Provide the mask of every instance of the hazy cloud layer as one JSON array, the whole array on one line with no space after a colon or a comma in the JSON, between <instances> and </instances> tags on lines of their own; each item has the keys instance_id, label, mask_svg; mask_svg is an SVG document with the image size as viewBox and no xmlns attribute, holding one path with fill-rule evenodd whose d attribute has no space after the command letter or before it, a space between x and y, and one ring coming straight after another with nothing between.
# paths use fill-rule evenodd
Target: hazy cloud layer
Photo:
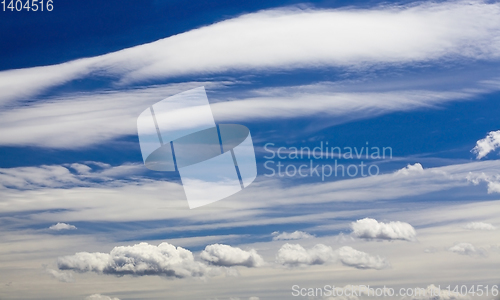
<instances>
[{"instance_id":1,"label":"hazy cloud layer","mask_svg":"<svg viewBox=\"0 0 500 300\"><path fill-rule=\"evenodd\" d=\"M351 227L353 231L353 235L359 238L368 239L400 240L412 241L416 241L416 232L414 228L409 224L404 222L398 222L400 221L386 223L380 222L374 219L369 218L365 218L352 223Z\"/></svg>"},{"instance_id":2,"label":"hazy cloud layer","mask_svg":"<svg viewBox=\"0 0 500 300\"><path fill-rule=\"evenodd\" d=\"M260 255L253 249L246 251L239 248L221 244L212 244L214 245L209 245L200 253L200 258L214 265L220 266L224 266L228 267L235 266L258 267L263 265L264 261Z\"/></svg>"},{"instance_id":3,"label":"hazy cloud layer","mask_svg":"<svg viewBox=\"0 0 500 300\"><path fill-rule=\"evenodd\" d=\"M99 294L93 294L95 295L91 295L85 298L85 300L120 300L120 299L115 297L111 297Z\"/></svg>"},{"instance_id":4,"label":"hazy cloud layer","mask_svg":"<svg viewBox=\"0 0 500 300\"><path fill-rule=\"evenodd\" d=\"M300 231L295 231L290 233L286 232L281 232L283 233L278 232L274 232L272 233L273 237L273 240L297 240L301 239L314 238L314 235L312 235L306 232Z\"/></svg>"}]
</instances>

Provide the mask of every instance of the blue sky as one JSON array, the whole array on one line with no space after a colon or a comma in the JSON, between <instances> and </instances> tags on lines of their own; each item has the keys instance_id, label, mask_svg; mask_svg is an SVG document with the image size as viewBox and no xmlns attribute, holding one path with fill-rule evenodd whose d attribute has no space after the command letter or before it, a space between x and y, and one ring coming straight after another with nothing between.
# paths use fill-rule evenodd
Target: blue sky
<instances>
[{"instance_id":1,"label":"blue sky","mask_svg":"<svg viewBox=\"0 0 500 300\"><path fill-rule=\"evenodd\" d=\"M500 124L498 120L500 89L500 4L495 1L386 2L368 1L221 1L190 3L184 1L90 2L55 3L53 12L0 11L0 188L0 299L308 299L293 294L292 286L311 288L357 286L430 289L440 285L498 285L498 266L500 262L499 175ZM216 124L243 124L251 130L258 170L256 181L240 192L220 201L193 210L188 207L179 172L152 172L144 166L137 134L137 118L144 109L168 97L201 86L205 88ZM341 149L390 148L393 156L382 158L268 158L271 152L327 145ZM320 176L269 175L278 162L295 171L302 165L367 165L377 169L375 176ZM466 299L462 294L441 292L437 299ZM314 294L309 299L341 299L333 296ZM351 300L371 298L364 293ZM187 112L181 117L189 122L191 115ZM493 299L472 295L472 299Z\"/></svg>"}]
</instances>

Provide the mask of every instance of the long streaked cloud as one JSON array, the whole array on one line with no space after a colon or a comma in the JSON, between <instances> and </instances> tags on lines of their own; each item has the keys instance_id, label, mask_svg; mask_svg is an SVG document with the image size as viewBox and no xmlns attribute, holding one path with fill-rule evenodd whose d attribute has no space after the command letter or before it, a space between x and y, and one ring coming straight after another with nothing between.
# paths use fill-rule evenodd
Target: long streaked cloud
<instances>
[{"instance_id":1,"label":"long streaked cloud","mask_svg":"<svg viewBox=\"0 0 500 300\"><path fill-rule=\"evenodd\" d=\"M396 176L392 174L322 183L302 184L293 187L283 186L279 180L259 180L253 184L254 188L233 198L210 206L223 209L226 213L222 215L208 213L204 210L189 211L181 185L173 182L143 178L134 173L120 180L94 182L77 175L78 183L74 186L61 185L59 181L66 182L66 178L57 179L42 171L48 178L40 178L43 186L31 186L26 190L22 187L0 189L1 198L0 207L4 212L28 212L32 217L30 221L51 222L55 219L66 223L103 220L109 221L166 220L174 221L180 219L192 222L170 228L171 231L223 228L242 226L273 224L284 224L292 222L306 222L313 219L319 222L337 216L341 213L353 218L359 219L359 211L346 212L324 211L298 216L294 214L287 217L265 217L266 213L271 212L276 209L288 211L295 205L313 205L321 203L352 202L369 202L379 200L388 200L468 186L467 175L471 172L481 171L488 174L496 174L500 161L488 161L426 169L421 173L410 176ZM136 199L144 199L138 207ZM8 174L17 174L16 167ZM467 220L474 221L472 214ZM371 212L362 212L365 216ZM66 176L76 176L72 173Z\"/></svg>"},{"instance_id":2,"label":"long streaked cloud","mask_svg":"<svg viewBox=\"0 0 500 300\"><path fill-rule=\"evenodd\" d=\"M16 189L23 190L46 188L58 188L82 186L90 186L105 182L113 181L114 186L120 184L119 178L130 177L130 175L138 175L145 171L142 164L125 164L117 166L96 162L87 162L85 163L77 163L62 165L45 165L34 167L0 168L0 188Z\"/></svg>"},{"instance_id":3,"label":"long streaked cloud","mask_svg":"<svg viewBox=\"0 0 500 300\"><path fill-rule=\"evenodd\" d=\"M128 90L88 92L53 97L48 101L3 110L0 114L0 145L15 146L33 146L53 148L78 149L86 146L98 144L124 136L137 134L136 124L138 115L146 108L156 102L181 91L202 85L221 91L230 82L211 83L191 82L183 84L175 84ZM375 116L394 111L406 111L423 107L434 107L445 102L470 99L491 89L470 91L461 90L455 91L407 90L380 92L334 92L331 82L322 83L302 86L255 90L238 95L230 101L218 101L212 104L211 108L218 122L271 120L313 116L319 114L334 117L338 123ZM190 122L191 118L187 117L181 122ZM331 122L322 126L332 126Z\"/></svg>"},{"instance_id":4,"label":"long streaked cloud","mask_svg":"<svg viewBox=\"0 0 500 300\"><path fill-rule=\"evenodd\" d=\"M397 222L390 222L386 223L382 222L378 222L377 220L369 218L365 218L352 223L351 227L353 231L353 235L359 238L368 239L396 240L416 241L416 232L414 228L410 224L403 222L395 221Z\"/></svg>"},{"instance_id":5,"label":"long streaked cloud","mask_svg":"<svg viewBox=\"0 0 500 300\"><path fill-rule=\"evenodd\" d=\"M387 6L369 9L318 9L280 8L252 13L193 30L151 43L92 58L82 59L54 66L0 72L0 104L19 97L29 97L48 87L58 85L73 79L95 74L117 76L122 83L192 74L216 73L237 69L241 70L271 68L287 69L326 66L359 66L363 65L412 63L447 58L497 59L500 47L498 36L500 28L500 4L480 1L450 1L438 3L424 3L406 6Z\"/></svg>"}]
</instances>

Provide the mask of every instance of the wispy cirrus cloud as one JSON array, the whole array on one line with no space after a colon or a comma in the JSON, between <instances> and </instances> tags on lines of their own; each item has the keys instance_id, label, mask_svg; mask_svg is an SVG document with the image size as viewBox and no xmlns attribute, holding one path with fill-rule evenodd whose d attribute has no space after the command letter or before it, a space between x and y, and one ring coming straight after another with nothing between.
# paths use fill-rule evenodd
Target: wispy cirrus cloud
<instances>
[{"instance_id":1,"label":"wispy cirrus cloud","mask_svg":"<svg viewBox=\"0 0 500 300\"><path fill-rule=\"evenodd\" d=\"M92 58L82 59L58 65L0 72L0 103L6 103L12 99L30 97L46 88L59 85L70 80L95 74L116 77L122 83L192 74L220 73L229 70L276 69L288 69L324 66L358 66L380 64L405 64L440 59L466 58L481 59L497 59L500 47L498 36L500 28L500 4L480 1L450 1L437 3L423 3L405 6L385 6L368 9L301 9L294 7L272 9L244 15L143 45ZM479 17L483 22L476 22Z\"/></svg>"},{"instance_id":2,"label":"wispy cirrus cloud","mask_svg":"<svg viewBox=\"0 0 500 300\"><path fill-rule=\"evenodd\" d=\"M99 91L56 96L47 101L7 109L0 113L0 145L9 146L34 146L50 148L78 149L116 139L125 136L137 134L136 124L138 115L148 106L173 94L206 84L208 89L223 91L232 82L190 82L182 84L175 84L116 91ZM444 91L426 90L408 90L365 92L351 92L333 91L337 88L328 81L316 84L288 87L258 89L229 95L231 101L222 101L218 99L210 106L218 122L244 121L249 122L307 117L318 115L331 117L335 117L335 121L327 122L325 126L376 116L396 111L405 111L425 107L436 107L443 103L472 99L479 94L490 92L492 88L469 90ZM191 118L185 118L179 122L190 122Z\"/></svg>"}]
</instances>

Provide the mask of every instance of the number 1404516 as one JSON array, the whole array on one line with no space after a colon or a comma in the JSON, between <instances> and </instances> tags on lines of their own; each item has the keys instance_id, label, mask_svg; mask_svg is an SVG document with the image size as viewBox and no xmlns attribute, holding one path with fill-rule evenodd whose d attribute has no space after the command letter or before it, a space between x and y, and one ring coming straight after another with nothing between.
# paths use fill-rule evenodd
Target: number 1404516
<instances>
[{"instance_id":1,"label":"number 1404516","mask_svg":"<svg viewBox=\"0 0 500 300\"><path fill-rule=\"evenodd\" d=\"M54 7L53 0L15 0L3 0L1 3L3 7L3 11L24 11L22 10L29 11L53 11Z\"/></svg>"}]
</instances>

